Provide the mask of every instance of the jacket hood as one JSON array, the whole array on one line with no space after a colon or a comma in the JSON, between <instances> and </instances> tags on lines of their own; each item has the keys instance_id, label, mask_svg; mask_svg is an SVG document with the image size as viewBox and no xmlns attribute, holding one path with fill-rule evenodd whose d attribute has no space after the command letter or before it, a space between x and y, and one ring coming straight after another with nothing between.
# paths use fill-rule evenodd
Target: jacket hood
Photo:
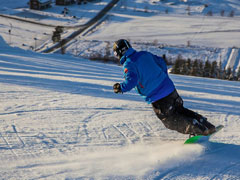
<instances>
[{"instance_id":1,"label":"jacket hood","mask_svg":"<svg viewBox=\"0 0 240 180\"><path fill-rule=\"evenodd\" d=\"M120 64L123 65L127 58L131 56L134 52L135 52L137 51L132 48L129 48L121 58L120 60Z\"/></svg>"}]
</instances>

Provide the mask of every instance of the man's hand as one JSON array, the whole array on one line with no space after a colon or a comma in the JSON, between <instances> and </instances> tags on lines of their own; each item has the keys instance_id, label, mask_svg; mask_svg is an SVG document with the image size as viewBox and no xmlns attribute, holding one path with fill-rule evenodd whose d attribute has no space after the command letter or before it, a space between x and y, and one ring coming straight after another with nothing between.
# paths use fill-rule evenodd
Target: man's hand
<instances>
[{"instance_id":1,"label":"man's hand","mask_svg":"<svg viewBox=\"0 0 240 180\"><path fill-rule=\"evenodd\" d=\"M113 85L113 89L115 93L122 93L121 89L121 85L118 83L117 83Z\"/></svg>"}]
</instances>

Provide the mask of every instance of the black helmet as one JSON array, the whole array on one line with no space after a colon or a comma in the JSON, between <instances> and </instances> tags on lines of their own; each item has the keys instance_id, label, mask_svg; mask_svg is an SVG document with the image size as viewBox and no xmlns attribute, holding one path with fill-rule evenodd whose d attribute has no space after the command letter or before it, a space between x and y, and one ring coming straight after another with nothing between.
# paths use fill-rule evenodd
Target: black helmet
<instances>
[{"instance_id":1,"label":"black helmet","mask_svg":"<svg viewBox=\"0 0 240 180\"><path fill-rule=\"evenodd\" d=\"M113 47L114 55L118 57L120 59L124 54L127 50L128 49L132 47L128 41L124 39L121 39L115 42L114 43Z\"/></svg>"}]
</instances>

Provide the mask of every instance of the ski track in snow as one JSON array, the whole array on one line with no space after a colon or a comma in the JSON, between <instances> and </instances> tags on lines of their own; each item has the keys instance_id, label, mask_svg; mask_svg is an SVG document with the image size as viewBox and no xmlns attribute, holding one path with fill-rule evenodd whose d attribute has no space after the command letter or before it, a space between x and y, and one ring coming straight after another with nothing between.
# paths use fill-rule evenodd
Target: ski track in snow
<instances>
[{"instance_id":1,"label":"ski track in snow","mask_svg":"<svg viewBox=\"0 0 240 180\"><path fill-rule=\"evenodd\" d=\"M99 63L71 57L58 55L43 55L15 49L6 48L7 55L4 51L0 52L0 159L0 173L2 179L182 179L239 179L240 157L239 125L240 115L240 82L234 82L183 76L171 75L179 92L183 96L186 106L203 114L214 124L224 124L224 129L206 143L186 146L182 144L188 136L167 130L154 114L150 105L146 104L134 91L124 94L113 94L111 85L122 80L122 68L116 65Z\"/></svg>"},{"instance_id":2,"label":"ski track in snow","mask_svg":"<svg viewBox=\"0 0 240 180\"><path fill-rule=\"evenodd\" d=\"M239 84L240 83L171 75L179 91L183 96L187 105L205 115L215 124L225 124L225 129L212 139L220 143L212 143L201 145L184 146L182 145L187 136L172 132L164 128L152 111L150 106L146 104L133 92L123 95L116 95L111 91L111 87L114 82L121 80L121 68L114 65L110 65L63 57L42 56L30 53L26 55L17 52L14 56L1 54L0 80L1 84L1 109L0 113L1 117L0 147L1 155L1 173L3 178L52 179L73 179L77 178L116 179L134 178L159 179L194 179L203 177L209 179L221 179L239 176L238 170L240 165L239 129L237 125L239 121ZM218 161L224 156L221 165L217 168ZM211 169L211 173L206 173L205 168ZM226 106L228 113L225 112L224 106ZM8 167L3 165L8 162ZM211 160L210 166L207 160Z\"/></svg>"}]
</instances>

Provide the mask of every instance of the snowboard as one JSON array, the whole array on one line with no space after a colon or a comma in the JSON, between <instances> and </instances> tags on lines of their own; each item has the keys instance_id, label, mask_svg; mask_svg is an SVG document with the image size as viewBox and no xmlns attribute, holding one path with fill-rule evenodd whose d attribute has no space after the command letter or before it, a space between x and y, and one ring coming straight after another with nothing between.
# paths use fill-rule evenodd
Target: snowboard
<instances>
[{"instance_id":1,"label":"snowboard","mask_svg":"<svg viewBox=\"0 0 240 180\"><path fill-rule=\"evenodd\" d=\"M224 126L222 125L220 125L216 127L216 131L213 133L207 136L199 135L191 137L184 142L184 144L193 144L202 142L207 141L209 140L210 136L214 135L215 134L221 130Z\"/></svg>"}]
</instances>

